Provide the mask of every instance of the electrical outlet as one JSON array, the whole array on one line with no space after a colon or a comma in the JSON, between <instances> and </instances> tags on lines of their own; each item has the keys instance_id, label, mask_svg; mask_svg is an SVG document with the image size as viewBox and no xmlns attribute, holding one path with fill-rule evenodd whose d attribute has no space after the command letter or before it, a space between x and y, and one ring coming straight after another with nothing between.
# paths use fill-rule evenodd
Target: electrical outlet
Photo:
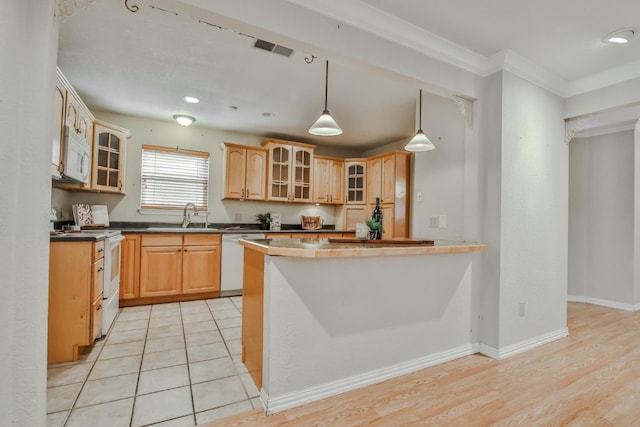
<instances>
[{"instance_id":1,"label":"electrical outlet","mask_svg":"<svg viewBox=\"0 0 640 427\"><path fill-rule=\"evenodd\" d=\"M242 222L242 213L235 213L234 217L234 221L237 222Z\"/></svg>"},{"instance_id":2,"label":"electrical outlet","mask_svg":"<svg viewBox=\"0 0 640 427\"><path fill-rule=\"evenodd\" d=\"M439 215L438 224L439 228L443 228L441 229L447 228L447 215L443 214L441 214Z\"/></svg>"},{"instance_id":3,"label":"electrical outlet","mask_svg":"<svg viewBox=\"0 0 640 427\"><path fill-rule=\"evenodd\" d=\"M437 216L432 216L434 217L430 217L429 227L438 228L439 226L439 217Z\"/></svg>"},{"instance_id":4,"label":"electrical outlet","mask_svg":"<svg viewBox=\"0 0 640 427\"><path fill-rule=\"evenodd\" d=\"M423 193L420 191L418 191L416 195L416 200L418 203L422 203L423 201Z\"/></svg>"}]
</instances>

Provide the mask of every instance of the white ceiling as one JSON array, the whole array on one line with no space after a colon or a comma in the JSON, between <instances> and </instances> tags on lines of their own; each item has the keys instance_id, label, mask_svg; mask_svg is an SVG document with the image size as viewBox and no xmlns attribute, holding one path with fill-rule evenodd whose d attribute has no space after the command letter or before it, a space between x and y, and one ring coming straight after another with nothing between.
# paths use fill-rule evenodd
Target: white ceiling
<instances>
[{"instance_id":1,"label":"white ceiling","mask_svg":"<svg viewBox=\"0 0 640 427\"><path fill-rule=\"evenodd\" d=\"M90 108L166 120L176 113L186 113L196 117L196 124L222 129L331 145L337 144L360 150L411 137L415 130L415 104L418 88L377 70L364 70L344 61L330 60L328 108L345 132L339 137L313 137L306 132L324 107L324 58L316 58L310 65L304 60L312 54L298 50L289 58L253 48L255 39L231 29L223 29L155 8L153 0L141 1L129 0L129 5L140 4L138 13L130 13L121 0L96 0L60 24L58 65ZM605 45L601 40L605 34L620 27L640 26L640 2L628 0L605 2L593 0L569 0L557 1L489 0L481 2L466 0L288 0L294 4L341 19L344 24L374 29L382 23L391 35L404 31L426 43L444 40L453 52L465 52L480 62L506 50L513 51L541 66L567 84L596 76L614 81L619 70L640 69L640 37L625 46ZM197 96L202 101L195 105L186 104L181 98L185 95ZM273 2L274 14L282 0L260 0ZM371 20L370 26L362 21L363 15ZM262 113L272 113L274 117L263 117ZM236 111L228 110L231 105L239 107Z\"/></svg>"}]
</instances>

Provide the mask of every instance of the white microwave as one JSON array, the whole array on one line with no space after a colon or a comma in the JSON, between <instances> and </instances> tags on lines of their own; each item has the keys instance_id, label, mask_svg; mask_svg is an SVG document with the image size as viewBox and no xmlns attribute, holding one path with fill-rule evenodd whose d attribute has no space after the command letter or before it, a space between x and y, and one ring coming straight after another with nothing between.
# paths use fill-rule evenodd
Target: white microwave
<instances>
[{"instance_id":1,"label":"white microwave","mask_svg":"<svg viewBox=\"0 0 640 427\"><path fill-rule=\"evenodd\" d=\"M66 124L64 132L64 145L63 168L62 174L63 180L68 180L88 184L89 182L91 163L91 148L81 135L76 132Z\"/></svg>"}]
</instances>

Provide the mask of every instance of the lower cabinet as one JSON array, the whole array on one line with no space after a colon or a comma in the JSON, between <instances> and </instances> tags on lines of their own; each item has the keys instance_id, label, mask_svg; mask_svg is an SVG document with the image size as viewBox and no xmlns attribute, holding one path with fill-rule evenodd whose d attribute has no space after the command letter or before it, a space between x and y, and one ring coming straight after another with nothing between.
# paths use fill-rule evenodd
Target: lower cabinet
<instances>
[{"instance_id":1,"label":"lower cabinet","mask_svg":"<svg viewBox=\"0 0 640 427\"><path fill-rule=\"evenodd\" d=\"M164 234L125 234L125 240L123 244L121 268L121 306L159 302L178 301L195 297L213 297L211 293L220 291L221 236L217 234L195 234L189 233L179 234L168 233Z\"/></svg>"},{"instance_id":2,"label":"lower cabinet","mask_svg":"<svg viewBox=\"0 0 640 427\"><path fill-rule=\"evenodd\" d=\"M100 332L102 319L102 295L104 272L104 241L93 242L83 241L79 242L50 242L49 285L48 340L47 363L56 363L77 360L83 347L92 344Z\"/></svg>"}]
</instances>

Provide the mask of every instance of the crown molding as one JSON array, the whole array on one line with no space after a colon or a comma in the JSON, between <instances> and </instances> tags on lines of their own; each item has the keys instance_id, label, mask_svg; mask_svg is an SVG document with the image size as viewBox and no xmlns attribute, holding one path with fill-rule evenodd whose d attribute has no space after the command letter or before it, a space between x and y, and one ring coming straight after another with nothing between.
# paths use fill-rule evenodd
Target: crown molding
<instances>
[{"instance_id":1,"label":"crown molding","mask_svg":"<svg viewBox=\"0 0 640 427\"><path fill-rule=\"evenodd\" d=\"M640 60L633 63L572 81L567 81L515 52L510 50L502 51L488 57L481 55L415 25L365 3L360 0L287 0L288 2L396 43L430 57L480 76L485 77L501 70L506 70L551 92L564 98L574 96L635 78L640 67Z\"/></svg>"},{"instance_id":2,"label":"crown molding","mask_svg":"<svg viewBox=\"0 0 640 427\"><path fill-rule=\"evenodd\" d=\"M603 135L632 130L634 130L640 121L629 121L629 122L619 123L611 125L588 129L576 132L573 137L575 139L582 138L586 138Z\"/></svg>"}]
</instances>

